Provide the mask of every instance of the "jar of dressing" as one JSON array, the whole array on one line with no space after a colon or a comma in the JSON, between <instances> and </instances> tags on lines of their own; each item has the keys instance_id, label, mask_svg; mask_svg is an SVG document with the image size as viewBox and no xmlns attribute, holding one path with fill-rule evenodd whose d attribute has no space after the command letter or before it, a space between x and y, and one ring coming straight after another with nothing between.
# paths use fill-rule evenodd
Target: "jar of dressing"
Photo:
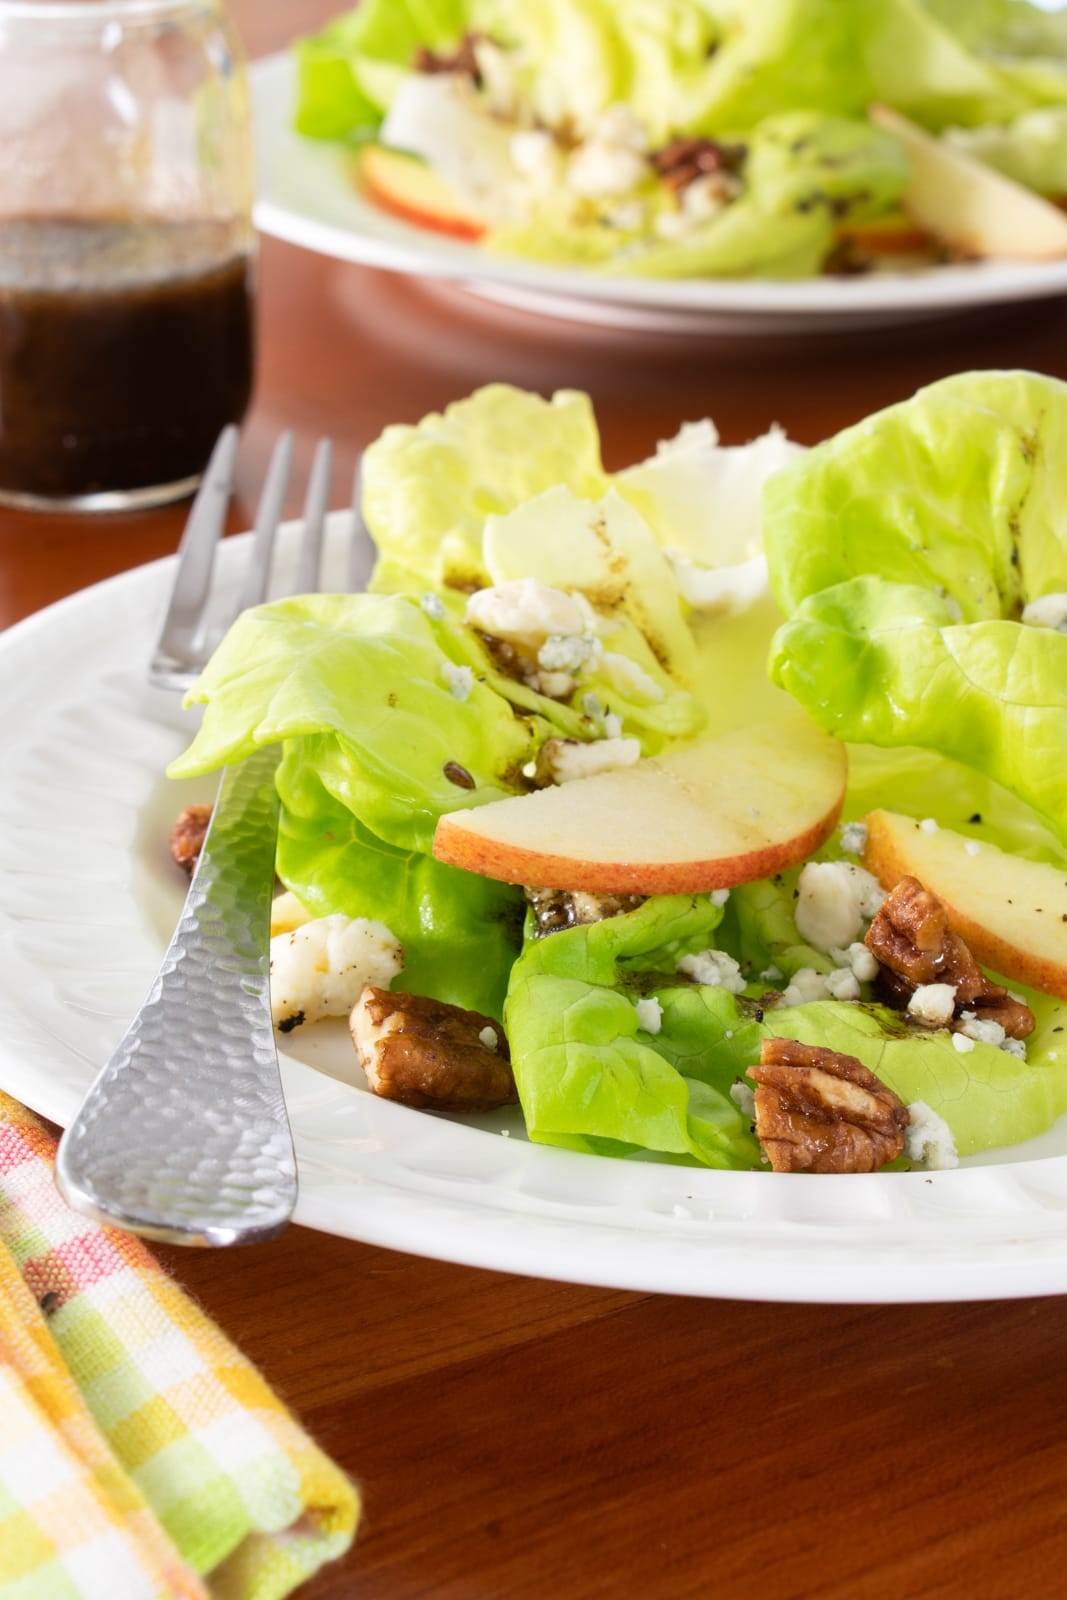
<instances>
[{"instance_id":1,"label":"jar of dressing","mask_svg":"<svg viewBox=\"0 0 1067 1600\"><path fill-rule=\"evenodd\" d=\"M250 396L253 367L253 266L251 139L247 86L240 49L220 5L211 0L0 0L0 503L55 509L112 510L153 505L192 491L221 428L242 418Z\"/></svg>"}]
</instances>

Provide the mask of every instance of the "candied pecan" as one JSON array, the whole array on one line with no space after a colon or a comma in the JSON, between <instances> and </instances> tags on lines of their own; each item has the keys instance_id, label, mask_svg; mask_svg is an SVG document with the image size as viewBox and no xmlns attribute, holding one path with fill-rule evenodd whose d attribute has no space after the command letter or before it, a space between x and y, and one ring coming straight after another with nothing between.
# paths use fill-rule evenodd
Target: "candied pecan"
<instances>
[{"instance_id":1,"label":"candied pecan","mask_svg":"<svg viewBox=\"0 0 1067 1600\"><path fill-rule=\"evenodd\" d=\"M902 1153L909 1112L900 1099L856 1058L787 1039L769 1038L762 1042L760 1063L747 1071L755 1083L755 1132L773 1169L780 1172L871 1173Z\"/></svg>"},{"instance_id":2,"label":"candied pecan","mask_svg":"<svg viewBox=\"0 0 1067 1600\"><path fill-rule=\"evenodd\" d=\"M500 1025L485 1015L425 997L366 986L351 1013L350 1028L356 1050L373 1092L411 1107L461 1111L488 1110L517 1101L506 1037Z\"/></svg>"},{"instance_id":3,"label":"candied pecan","mask_svg":"<svg viewBox=\"0 0 1067 1600\"><path fill-rule=\"evenodd\" d=\"M451 53L437 52L425 46L421 46L416 53L413 63L414 71L430 75L454 73L468 75L477 85L481 85L481 75L477 60L476 48L485 36L472 32L465 35Z\"/></svg>"},{"instance_id":4,"label":"candied pecan","mask_svg":"<svg viewBox=\"0 0 1067 1600\"><path fill-rule=\"evenodd\" d=\"M730 145L706 138L681 137L652 153L649 159L667 186L677 193L701 176L720 173L735 174L743 163L748 149L743 145Z\"/></svg>"},{"instance_id":5,"label":"candied pecan","mask_svg":"<svg viewBox=\"0 0 1067 1600\"><path fill-rule=\"evenodd\" d=\"M1036 1022L1029 1008L985 976L964 940L951 929L946 906L914 877L905 876L898 882L871 923L865 942L880 963L879 990L888 1003L904 1010L916 988L933 983L947 983L956 989L956 1011L973 1010L984 1020L999 1021L1011 1037L1024 1038L1032 1032Z\"/></svg>"},{"instance_id":6,"label":"candied pecan","mask_svg":"<svg viewBox=\"0 0 1067 1600\"><path fill-rule=\"evenodd\" d=\"M196 866L212 814L212 807L208 805L191 805L182 810L174 824L169 837L169 846L172 859L187 875L191 876Z\"/></svg>"}]
</instances>

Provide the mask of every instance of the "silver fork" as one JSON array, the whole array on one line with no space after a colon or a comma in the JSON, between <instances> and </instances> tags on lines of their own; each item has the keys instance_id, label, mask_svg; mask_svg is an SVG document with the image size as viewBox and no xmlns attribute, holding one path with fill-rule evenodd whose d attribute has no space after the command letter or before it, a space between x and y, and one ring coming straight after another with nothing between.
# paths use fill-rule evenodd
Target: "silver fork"
<instances>
[{"instance_id":1,"label":"silver fork","mask_svg":"<svg viewBox=\"0 0 1067 1600\"><path fill-rule=\"evenodd\" d=\"M73 1209L154 1240L190 1245L219 1246L263 1241L277 1235L290 1219L297 1197L296 1163L281 1083L270 1009L268 948L279 805L274 780L281 752L273 745L223 773L210 824L177 928L149 994L61 1140L56 1163L57 1186ZM232 490L237 432L229 428L220 436L184 532L171 599L149 675L160 686L183 689L197 676L225 628L225 620L212 621L210 602L215 558ZM256 514L250 554L236 611L267 599L275 545L291 467L292 437L286 433L275 446ZM318 445L309 479L294 593L318 589L332 462L329 440ZM349 563L350 585L362 588L369 571L370 545L360 519L357 472Z\"/></svg>"}]
</instances>

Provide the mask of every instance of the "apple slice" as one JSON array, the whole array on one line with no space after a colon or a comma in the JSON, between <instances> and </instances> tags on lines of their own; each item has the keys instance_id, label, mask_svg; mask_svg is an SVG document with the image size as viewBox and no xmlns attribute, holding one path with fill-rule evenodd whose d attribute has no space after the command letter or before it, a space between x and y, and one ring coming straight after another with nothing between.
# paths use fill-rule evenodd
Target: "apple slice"
<instances>
[{"instance_id":1,"label":"apple slice","mask_svg":"<svg viewBox=\"0 0 1067 1600\"><path fill-rule=\"evenodd\" d=\"M866 818L868 834L864 863L888 890L904 876L912 875L945 904L951 927L964 939L979 962L1001 975L1067 1000L1067 870L1022 858L943 827L929 832L915 818L878 809Z\"/></svg>"},{"instance_id":2,"label":"apple slice","mask_svg":"<svg viewBox=\"0 0 1067 1600\"><path fill-rule=\"evenodd\" d=\"M934 137L902 115L882 105L870 109L871 120L901 141L911 160L911 175L901 203L913 220L937 238L971 255L1029 260L1047 260L1067 256L1067 219L1054 205L966 153Z\"/></svg>"},{"instance_id":3,"label":"apple slice","mask_svg":"<svg viewBox=\"0 0 1067 1600\"><path fill-rule=\"evenodd\" d=\"M742 728L631 766L440 817L432 851L440 861L505 882L597 893L684 893L728 887L770 875L806 857L828 837L840 812L848 773L845 747L804 719L793 715Z\"/></svg>"},{"instance_id":4,"label":"apple slice","mask_svg":"<svg viewBox=\"0 0 1067 1600\"><path fill-rule=\"evenodd\" d=\"M377 145L370 145L360 152L357 162L358 181L364 192L377 204L394 215L455 237L474 240L486 233L486 219L479 215L433 167L415 157Z\"/></svg>"}]
</instances>

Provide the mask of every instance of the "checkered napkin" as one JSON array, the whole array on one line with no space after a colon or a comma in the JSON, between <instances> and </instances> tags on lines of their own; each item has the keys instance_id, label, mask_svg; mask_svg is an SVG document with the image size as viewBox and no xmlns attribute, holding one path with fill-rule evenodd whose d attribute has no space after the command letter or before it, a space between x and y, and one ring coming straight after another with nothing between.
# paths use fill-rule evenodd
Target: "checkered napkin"
<instances>
[{"instance_id":1,"label":"checkered napkin","mask_svg":"<svg viewBox=\"0 0 1067 1600\"><path fill-rule=\"evenodd\" d=\"M54 1142L31 1114L0 1093L0 1600L278 1600L351 1544L358 1513L358 1499L348 1480L314 1445L244 1357L166 1276L138 1240L91 1224L64 1206L52 1183Z\"/></svg>"}]
</instances>

